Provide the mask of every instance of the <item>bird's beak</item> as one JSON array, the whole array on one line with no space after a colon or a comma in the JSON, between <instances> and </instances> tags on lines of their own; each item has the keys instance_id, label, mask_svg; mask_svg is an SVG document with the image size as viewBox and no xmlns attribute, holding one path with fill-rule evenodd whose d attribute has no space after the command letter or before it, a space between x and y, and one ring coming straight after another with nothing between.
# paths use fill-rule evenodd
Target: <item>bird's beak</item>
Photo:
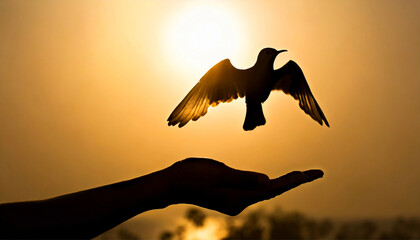
<instances>
[{"instance_id":1,"label":"bird's beak","mask_svg":"<svg viewBox=\"0 0 420 240\"><path fill-rule=\"evenodd\" d=\"M278 53L276 54L280 54L282 52L286 52L288 50L280 50L276 52Z\"/></svg>"}]
</instances>

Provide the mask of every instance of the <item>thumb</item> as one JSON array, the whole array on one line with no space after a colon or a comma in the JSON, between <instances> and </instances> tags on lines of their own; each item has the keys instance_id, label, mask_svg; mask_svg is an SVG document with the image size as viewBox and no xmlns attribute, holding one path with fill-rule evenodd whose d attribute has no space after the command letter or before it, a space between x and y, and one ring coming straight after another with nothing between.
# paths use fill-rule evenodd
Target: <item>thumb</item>
<instances>
[{"instance_id":1,"label":"thumb","mask_svg":"<svg viewBox=\"0 0 420 240\"><path fill-rule=\"evenodd\" d=\"M303 172L297 171L289 173L276 179L271 180L270 188L269 193L270 191L270 195L278 195L305 183L310 182L319 178L322 178L324 174L322 170L312 169L313 170L308 170Z\"/></svg>"},{"instance_id":2,"label":"thumb","mask_svg":"<svg viewBox=\"0 0 420 240\"><path fill-rule=\"evenodd\" d=\"M241 189L254 189L259 188L270 185L270 180L268 176L262 173L232 169L231 173L230 173L227 181L230 186L234 188Z\"/></svg>"}]
</instances>

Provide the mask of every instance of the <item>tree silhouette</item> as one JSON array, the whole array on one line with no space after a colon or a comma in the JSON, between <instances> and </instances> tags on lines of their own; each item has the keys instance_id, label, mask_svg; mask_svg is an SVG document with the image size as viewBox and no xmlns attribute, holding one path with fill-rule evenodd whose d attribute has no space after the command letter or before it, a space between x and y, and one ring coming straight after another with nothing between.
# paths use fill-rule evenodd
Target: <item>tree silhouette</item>
<instances>
[{"instance_id":1,"label":"tree silhouette","mask_svg":"<svg viewBox=\"0 0 420 240\"><path fill-rule=\"evenodd\" d=\"M390 229L390 230L384 232L380 235L380 239L419 239L420 237L420 219L410 218L412 219L401 218L397 218L393 223L391 228Z\"/></svg>"},{"instance_id":2,"label":"tree silhouette","mask_svg":"<svg viewBox=\"0 0 420 240\"><path fill-rule=\"evenodd\" d=\"M227 225L228 235L223 239L253 239L257 240L259 239L263 239L264 227L262 223L263 219L262 220L263 216L262 212L255 211L247 215L247 216L241 225L234 225L232 221L228 221L228 227Z\"/></svg>"},{"instance_id":3,"label":"tree silhouette","mask_svg":"<svg viewBox=\"0 0 420 240\"><path fill-rule=\"evenodd\" d=\"M344 222L337 221L333 221L329 219L317 219L309 217L299 212L284 211L278 208L274 211L268 212L261 210L256 210L240 216L226 218L226 234L223 240L251 239L256 240L307 239L381 239L420 239L420 219L416 218L398 218L394 220L388 225L382 221L364 220L356 220ZM195 208L191 208L186 211L185 217L188 222L186 225L177 226L173 231L166 231L161 234L160 240L183 240L188 227L201 228L206 226L205 222L207 218L205 212L200 209ZM390 226L387 230L386 226Z\"/></svg>"},{"instance_id":4,"label":"tree silhouette","mask_svg":"<svg viewBox=\"0 0 420 240\"><path fill-rule=\"evenodd\" d=\"M206 218L206 216L203 211L202 211L197 208L189 208L186 213L186 219L193 223L193 225L197 227L201 227L204 225Z\"/></svg>"},{"instance_id":5,"label":"tree silhouette","mask_svg":"<svg viewBox=\"0 0 420 240\"><path fill-rule=\"evenodd\" d=\"M373 239L375 233L377 229L377 227L375 223L371 221L365 220L366 221L356 222L346 223L342 225L339 229L336 234L336 239Z\"/></svg>"}]
</instances>

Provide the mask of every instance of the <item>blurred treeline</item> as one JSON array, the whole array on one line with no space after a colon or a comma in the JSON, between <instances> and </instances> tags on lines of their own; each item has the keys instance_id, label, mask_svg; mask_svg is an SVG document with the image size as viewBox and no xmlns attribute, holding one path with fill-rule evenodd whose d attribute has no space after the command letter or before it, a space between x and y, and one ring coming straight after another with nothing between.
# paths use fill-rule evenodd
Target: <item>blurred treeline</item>
<instances>
[{"instance_id":1,"label":"blurred treeline","mask_svg":"<svg viewBox=\"0 0 420 240\"><path fill-rule=\"evenodd\" d=\"M224 240L243 239L263 240L284 239L420 239L420 218L399 217L394 219L384 220L343 220L321 219L312 218L299 212L289 212L278 209L269 212L259 209L243 216L231 217L226 217L221 223L223 235L219 238ZM162 231L157 239L164 240L186 240L189 231L206 228L206 224L211 218L206 215L205 212L197 208L191 208L186 211L183 223L177 225L170 229ZM141 236L137 236L126 229L120 229L115 233L114 231L112 239L141 239ZM102 235L101 239L109 239L106 234ZM200 239L206 239L203 235Z\"/></svg>"}]
</instances>

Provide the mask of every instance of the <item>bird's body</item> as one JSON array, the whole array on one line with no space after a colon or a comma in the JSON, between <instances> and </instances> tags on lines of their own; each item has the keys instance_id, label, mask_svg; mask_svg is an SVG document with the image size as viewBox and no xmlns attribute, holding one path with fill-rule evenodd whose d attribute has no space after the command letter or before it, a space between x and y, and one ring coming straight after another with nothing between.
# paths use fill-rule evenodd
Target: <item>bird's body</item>
<instances>
[{"instance_id":1,"label":"bird's body","mask_svg":"<svg viewBox=\"0 0 420 240\"><path fill-rule=\"evenodd\" d=\"M290 61L280 69L274 70L273 67L274 61L277 55L285 50L278 51L272 48L265 48L260 51L258 58L254 66L248 69L242 70L236 69L231 63L229 59L223 60L210 69L200 80L175 109L168 119L168 125L175 125L179 123L179 127L183 126L191 120L195 121L200 117L205 115L209 106L215 106L222 102L229 102L238 97L244 97L247 105L247 110L244 124L243 126L244 130L252 130L257 126L264 125L266 121L264 117L261 104L266 101L272 90L281 90L287 94L289 94L299 101L299 106L308 114L322 125L323 121L328 127L329 125L321 109L317 103L311 92L300 67L295 62Z\"/></svg>"}]
</instances>

